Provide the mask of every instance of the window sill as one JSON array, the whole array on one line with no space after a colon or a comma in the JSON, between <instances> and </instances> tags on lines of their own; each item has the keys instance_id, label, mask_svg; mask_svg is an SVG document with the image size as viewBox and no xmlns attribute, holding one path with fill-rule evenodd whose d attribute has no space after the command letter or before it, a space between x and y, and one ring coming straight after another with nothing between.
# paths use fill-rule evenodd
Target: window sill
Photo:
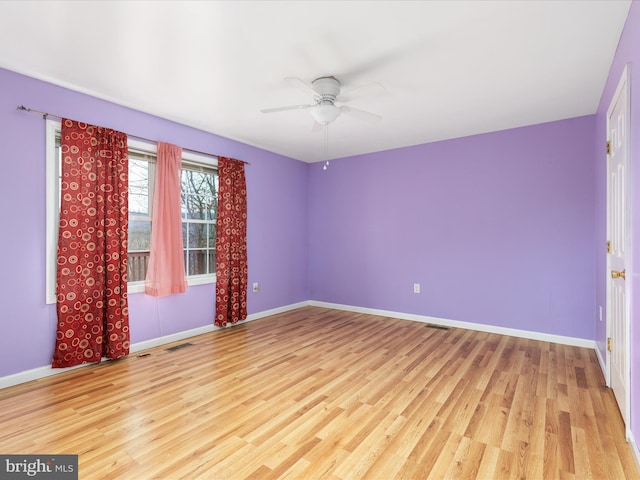
<instances>
[{"instance_id":1,"label":"window sill","mask_svg":"<svg viewBox=\"0 0 640 480\"><path fill-rule=\"evenodd\" d=\"M188 285L192 286L208 284L212 284L216 283L216 275L200 275L198 276L193 276L188 278ZM143 293L145 292L145 282L129 282L127 290L128 295L132 294ZM46 299L46 303L47 305L56 303L55 295Z\"/></svg>"},{"instance_id":2,"label":"window sill","mask_svg":"<svg viewBox=\"0 0 640 480\"><path fill-rule=\"evenodd\" d=\"M188 286L193 286L207 284L212 284L216 282L216 275L200 275L188 277ZM129 282L127 292L130 296L130 294L145 293L145 282Z\"/></svg>"}]
</instances>

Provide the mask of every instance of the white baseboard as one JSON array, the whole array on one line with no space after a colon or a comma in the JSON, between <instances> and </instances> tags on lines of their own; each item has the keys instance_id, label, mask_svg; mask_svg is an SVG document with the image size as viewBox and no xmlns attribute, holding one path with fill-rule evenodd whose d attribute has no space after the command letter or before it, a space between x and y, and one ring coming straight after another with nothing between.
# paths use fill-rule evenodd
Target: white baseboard
<instances>
[{"instance_id":1,"label":"white baseboard","mask_svg":"<svg viewBox=\"0 0 640 480\"><path fill-rule=\"evenodd\" d=\"M605 383L608 388L610 385L608 370L607 368L605 359L603 359L599 348L598 349L597 344L595 348L597 358L602 372L605 379Z\"/></svg>"},{"instance_id":2,"label":"white baseboard","mask_svg":"<svg viewBox=\"0 0 640 480\"><path fill-rule=\"evenodd\" d=\"M596 349L596 344L594 340L571 337L510 328L487 325L428 316L412 314L345 305L316 301L310 301L308 305L326 308L390 317L456 328L460 328L484 332L511 336L528 339L544 341L573 346Z\"/></svg>"},{"instance_id":3,"label":"white baseboard","mask_svg":"<svg viewBox=\"0 0 640 480\"><path fill-rule=\"evenodd\" d=\"M87 365L82 365L60 369L59 368L55 369L49 365L36 368L6 376L0 378L0 389L5 388L50 376L84 367Z\"/></svg>"},{"instance_id":4,"label":"white baseboard","mask_svg":"<svg viewBox=\"0 0 640 480\"><path fill-rule=\"evenodd\" d=\"M286 312L300 308L305 307L310 305L310 301L303 301L297 303L264 311L254 314L248 315L247 320L245 321L249 321L270 316Z\"/></svg>"},{"instance_id":5,"label":"white baseboard","mask_svg":"<svg viewBox=\"0 0 640 480\"><path fill-rule=\"evenodd\" d=\"M94 364L84 364L79 366L64 368L53 368L49 365L40 367L10 375L4 377L0 377L0 389L24 383L80 368ZM130 353L134 353L151 348L222 329L211 324L204 326L132 344L130 348ZM309 302L305 301L248 315L246 320L239 324L282 313L309 305Z\"/></svg>"},{"instance_id":6,"label":"white baseboard","mask_svg":"<svg viewBox=\"0 0 640 480\"><path fill-rule=\"evenodd\" d=\"M130 349L130 353L135 353L162 345L193 337L221 329L212 324L188 330L140 342L131 345Z\"/></svg>"},{"instance_id":7,"label":"white baseboard","mask_svg":"<svg viewBox=\"0 0 640 480\"><path fill-rule=\"evenodd\" d=\"M214 331L223 329L212 324L185 331L148 340L131 345L130 353L134 353L143 350L193 337ZM237 324L238 325L265 317L282 313L309 305L309 302L300 302L298 303L276 308L248 315L246 319L241 323ZM230 325L222 328L230 328L235 325Z\"/></svg>"},{"instance_id":8,"label":"white baseboard","mask_svg":"<svg viewBox=\"0 0 640 480\"><path fill-rule=\"evenodd\" d=\"M596 349L601 366L604 365L596 347L595 341L590 340L501 327L492 326L439 318L435 317L397 312L316 301L305 301L248 315L247 319L242 323L282 313L306 306L313 306L403 319L439 325L513 336L517 337L551 342L568 345ZM201 327L132 344L130 350L130 354L217 330L220 329L212 324ZM87 365L62 369L55 369L47 365L0 378L0 389L79 368Z\"/></svg>"},{"instance_id":9,"label":"white baseboard","mask_svg":"<svg viewBox=\"0 0 640 480\"><path fill-rule=\"evenodd\" d=\"M640 470L640 450L636 441L630 429L628 429L629 443L630 446L634 457L636 462L636 466L639 472Z\"/></svg>"}]
</instances>

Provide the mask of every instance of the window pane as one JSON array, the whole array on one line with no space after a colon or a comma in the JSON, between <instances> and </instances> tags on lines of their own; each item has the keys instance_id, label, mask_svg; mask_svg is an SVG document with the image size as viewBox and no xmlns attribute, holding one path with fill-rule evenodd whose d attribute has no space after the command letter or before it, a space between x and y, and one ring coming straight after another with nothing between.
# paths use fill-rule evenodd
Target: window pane
<instances>
[{"instance_id":1,"label":"window pane","mask_svg":"<svg viewBox=\"0 0 640 480\"><path fill-rule=\"evenodd\" d=\"M217 209L217 196L210 196L203 200L205 200L207 219L210 220L215 221L216 217Z\"/></svg>"},{"instance_id":2,"label":"window pane","mask_svg":"<svg viewBox=\"0 0 640 480\"><path fill-rule=\"evenodd\" d=\"M146 220L129 220L128 247L128 251L147 251L150 249L151 233L151 222Z\"/></svg>"},{"instance_id":3,"label":"window pane","mask_svg":"<svg viewBox=\"0 0 640 480\"><path fill-rule=\"evenodd\" d=\"M216 228L215 224L208 224L208 233L209 231L208 238L208 247L211 248L215 249L216 239Z\"/></svg>"},{"instance_id":4,"label":"window pane","mask_svg":"<svg viewBox=\"0 0 640 480\"><path fill-rule=\"evenodd\" d=\"M185 249L200 248L207 248L207 235L209 224L205 223L199 223L183 222L182 227L183 244Z\"/></svg>"},{"instance_id":5,"label":"window pane","mask_svg":"<svg viewBox=\"0 0 640 480\"><path fill-rule=\"evenodd\" d=\"M187 275L199 275L215 273L215 222L217 210L217 198L218 182L217 171L210 169L201 169L183 166L181 181L182 211L183 221L183 238L185 250L185 260ZM192 222L188 220L198 220L198 222Z\"/></svg>"},{"instance_id":6,"label":"window pane","mask_svg":"<svg viewBox=\"0 0 640 480\"><path fill-rule=\"evenodd\" d=\"M188 244L187 244L189 248L207 248L207 224L200 223L196 224L191 223L188 227Z\"/></svg>"},{"instance_id":7,"label":"window pane","mask_svg":"<svg viewBox=\"0 0 640 480\"><path fill-rule=\"evenodd\" d=\"M215 220L215 216L217 208L217 197L198 194L184 193L182 195L182 215L184 219Z\"/></svg>"},{"instance_id":8,"label":"window pane","mask_svg":"<svg viewBox=\"0 0 640 480\"><path fill-rule=\"evenodd\" d=\"M187 266L187 275L201 275L207 273L207 268L206 264L207 260L207 250L191 250L185 253L185 262Z\"/></svg>"},{"instance_id":9,"label":"window pane","mask_svg":"<svg viewBox=\"0 0 640 480\"><path fill-rule=\"evenodd\" d=\"M149 187L149 162L145 160L138 160L129 158L129 216L150 216Z\"/></svg>"},{"instance_id":10,"label":"window pane","mask_svg":"<svg viewBox=\"0 0 640 480\"><path fill-rule=\"evenodd\" d=\"M194 219L203 220L207 219L207 211L208 203L202 196L191 194L183 194L182 209L183 218L188 219Z\"/></svg>"},{"instance_id":11,"label":"window pane","mask_svg":"<svg viewBox=\"0 0 640 480\"><path fill-rule=\"evenodd\" d=\"M62 171L62 160L61 151L60 136L60 132L57 132L55 139L55 156L57 163L58 167L57 172L57 190L56 194L58 207L58 211L60 210L61 202L60 191L61 193Z\"/></svg>"},{"instance_id":12,"label":"window pane","mask_svg":"<svg viewBox=\"0 0 640 480\"><path fill-rule=\"evenodd\" d=\"M216 274L216 268L215 261L216 257L215 254L215 250L209 250L208 252L209 266L208 273Z\"/></svg>"},{"instance_id":13,"label":"window pane","mask_svg":"<svg viewBox=\"0 0 640 480\"><path fill-rule=\"evenodd\" d=\"M212 170L191 170L183 167L181 180L182 182L182 210L183 218L187 219L214 220L217 207L217 200L218 180L217 173Z\"/></svg>"},{"instance_id":14,"label":"window pane","mask_svg":"<svg viewBox=\"0 0 640 480\"><path fill-rule=\"evenodd\" d=\"M128 277L127 281L130 282L145 281L148 266L149 256L149 252L128 252Z\"/></svg>"}]
</instances>

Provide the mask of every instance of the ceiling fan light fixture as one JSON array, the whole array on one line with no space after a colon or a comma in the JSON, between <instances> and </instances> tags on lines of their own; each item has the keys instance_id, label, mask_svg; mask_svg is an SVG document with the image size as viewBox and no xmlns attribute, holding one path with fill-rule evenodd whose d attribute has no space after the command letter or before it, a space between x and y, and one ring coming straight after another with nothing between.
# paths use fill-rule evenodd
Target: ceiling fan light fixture
<instances>
[{"instance_id":1,"label":"ceiling fan light fixture","mask_svg":"<svg viewBox=\"0 0 640 480\"><path fill-rule=\"evenodd\" d=\"M341 112L339 108L332 104L320 104L311 108L311 114L315 120L317 122L322 125L330 124L337 119Z\"/></svg>"}]
</instances>

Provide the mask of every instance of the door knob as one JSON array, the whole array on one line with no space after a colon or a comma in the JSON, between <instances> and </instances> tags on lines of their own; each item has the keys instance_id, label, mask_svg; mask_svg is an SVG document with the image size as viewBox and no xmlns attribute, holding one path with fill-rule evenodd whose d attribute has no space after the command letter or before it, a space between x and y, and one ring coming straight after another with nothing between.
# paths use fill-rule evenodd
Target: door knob
<instances>
[{"instance_id":1,"label":"door knob","mask_svg":"<svg viewBox=\"0 0 640 480\"><path fill-rule=\"evenodd\" d=\"M614 279L618 278L622 278L626 280L626 270L621 271L613 270L611 272L611 277Z\"/></svg>"}]
</instances>

